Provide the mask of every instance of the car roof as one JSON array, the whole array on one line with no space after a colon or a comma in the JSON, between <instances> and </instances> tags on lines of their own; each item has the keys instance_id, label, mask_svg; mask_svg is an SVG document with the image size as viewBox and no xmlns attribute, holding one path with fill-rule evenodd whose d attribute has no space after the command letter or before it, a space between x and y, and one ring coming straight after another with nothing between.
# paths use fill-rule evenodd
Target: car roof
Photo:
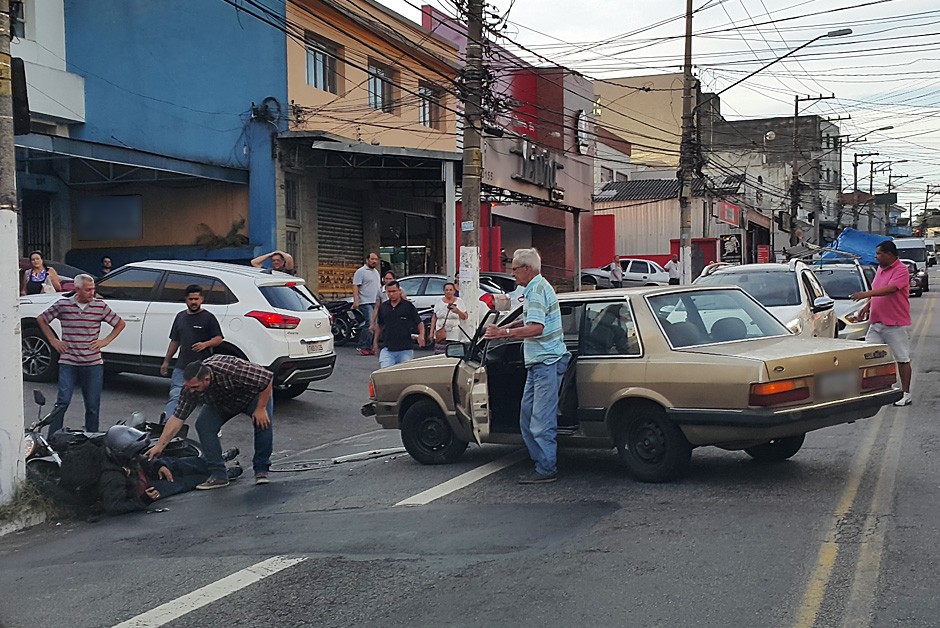
<instances>
[{"instance_id":1,"label":"car roof","mask_svg":"<svg viewBox=\"0 0 940 628\"><path fill-rule=\"evenodd\" d=\"M671 294L685 292L694 292L724 290L733 290L744 291L736 286L705 286L701 285L673 286L648 286L628 288L621 288L586 291L564 292L557 295L560 302L576 300L581 301L600 301L633 296L655 296L663 294Z\"/></svg>"},{"instance_id":2,"label":"car roof","mask_svg":"<svg viewBox=\"0 0 940 628\"><path fill-rule=\"evenodd\" d=\"M158 270L186 272L196 274L212 274L225 273L229 275L254 280L266 280L279 279L295 282L299 284L305 284L304 279L287 274L246 265L200 260L145 260L126 264L125 267L143 267Z\"/></svg>"}]
</instances>

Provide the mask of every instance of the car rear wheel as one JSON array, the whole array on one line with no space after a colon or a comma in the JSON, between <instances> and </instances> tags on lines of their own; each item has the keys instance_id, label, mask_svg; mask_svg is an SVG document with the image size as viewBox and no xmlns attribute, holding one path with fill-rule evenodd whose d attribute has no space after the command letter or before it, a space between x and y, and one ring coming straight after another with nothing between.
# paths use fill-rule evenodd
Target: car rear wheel
<instances>
[{"instance_id":1,"label":"car rear wheel","mask_svg":"<svg viewBox=\"0 0 940 628\"><path fill-rule=\"evenodd\" d=\"M766 443L745 449L746 453L756 460L770 462L783 461L795 455L801 448L805 439L805 434L801 434L796 436L786 437L778 439L774 439Z\"/></svg>"},{"instance_id":2,"label":"car rear wheel","mask_svg":"<svg viewBox=\"0 0 940 628\"><path fill-rule=\"evenodd\" d=\"M405 413L401 425L401 434L403 445L412 457L423 464L445 464L453 462L466 450L469 443L457 438L437 404L430 400L425 399L412 404Z\"/></svg>"},{"instance_id":3,"label":"car rear wheel","mask_svg":"<svg viewBox=\"0 0 940 628\"><path fill-rule=\"evenodd\" d=\"M24 380L34 382L47 382L56 380L58 366L58 354L52 347L44 335L38 328L31 327L23 329L21 342L22 354L22 370Z\"/></svg>"},{"instance_id":4,"label":"car rear wheel","mask_svg":"<svg viewBox=\"0 0 940 628\"><path fill-rule=\"evenodd\" d=\"M620 459L632 475L642 482L657 483L668 482L681 476L687 471L691 456L691 446L679 428L665 416L665 412L661 408L647 405L627 409L616 430L615 441Z\"/></svg>"}]
</instances>

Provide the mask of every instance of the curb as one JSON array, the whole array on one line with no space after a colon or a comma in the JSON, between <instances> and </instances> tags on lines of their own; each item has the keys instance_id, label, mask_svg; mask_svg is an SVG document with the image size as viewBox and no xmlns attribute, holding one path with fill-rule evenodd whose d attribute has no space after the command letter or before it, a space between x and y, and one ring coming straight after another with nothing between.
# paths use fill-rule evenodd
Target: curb
<instances>
[{"instance_id":1,"label":"curb","mask_svg":"<svg viewBox=\"0 0 940 628\"><path fill-rule=\"evenodd\" d=\"M41 524L47 521L47 515L43 512L37 512L19 518L13 521L0 524L0 537L27 529L28 528Z\"/></svg>"}]
</instances>

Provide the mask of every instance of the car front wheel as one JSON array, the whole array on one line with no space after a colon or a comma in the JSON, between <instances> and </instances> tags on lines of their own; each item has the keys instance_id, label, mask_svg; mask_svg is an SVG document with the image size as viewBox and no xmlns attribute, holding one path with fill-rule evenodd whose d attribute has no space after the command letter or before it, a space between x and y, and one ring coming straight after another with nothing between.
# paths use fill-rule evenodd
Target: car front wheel
<instances>
[{"instance_id":1,"label":"car front wheel","mask_svg":"<svg viewBox=\"0 0 940 628\"><path fill-rule=\"evenodd\" d=\"M615 441L620 459L631 474L639 481L653 483L667 482L677 478L685 473L689 465L692 447L677 426L665 416L665 412L660 407L642 406L627 409L615 432Z\"/></svg>"},{"instance_id":2,"label":"car front wheel","mask_svg":"<svg viewBox=\"0 0 940 628\"><path fill-rule=\"evenodd\" d=\"M34 382L48 382L56 379L58 363L58 354L52 347L42 332L37 328L32 327L23 329L21 342L22 352L22 370L24 380Z\"/></svg>"},{"instance_id":3,"label":"car front wheel","mask_svg":"<svg viewBox=\"0 0 940 628\"><path fill-rule=\"evenodd\" d=\"M766 443L745 449L746 453L756 460L768 462L783 461L795 455L801 448L805 439L805 433L800 435L774 439Z\"/></svg>"},{"instance_id":4,"label":"car front wheel","mask_svg":"<svg viewBox=\"0 0 940 628\"><path fill-rule=\"evenodd\" d=\"M400 429L403 445L412 457L423 464L447 464L455 461L468 448L468 442L457 438L437 404L430 400L425 399L417 402L410 406L403 416Z\"/></svg>"}]
</instances>

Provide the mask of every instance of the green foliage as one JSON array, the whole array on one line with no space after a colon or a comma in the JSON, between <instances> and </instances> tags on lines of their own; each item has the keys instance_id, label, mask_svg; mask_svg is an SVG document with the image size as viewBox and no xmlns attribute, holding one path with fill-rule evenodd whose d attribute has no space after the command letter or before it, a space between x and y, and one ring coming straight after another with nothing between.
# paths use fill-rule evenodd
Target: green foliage
<instances>
[{"instance_id":1,"label":"green foliage","mask_svg":"<svg viewBox=\"0 0 940 628\"><path fill-rule=\"evenodd\" d=\"M41 494L35 486L26 481L22 481L17 484L11 500L6 503L0 504L0 524L16 522L30 517L45 514L47 518L58 518L66 515L67 511L52 502Z\"/></svg>"},{"instance_id":2,"label":"green foliage","mask_svg":"<svg viewBox=\"0 0 940 628\"><path fill-rule=\"evenodd\" d=\"M228 232L223 236L218 236L206 223L200 223L196 226L200 234L196 237L195 244L201 246L206 249L217 249L231 247L241 247L248 246L249 240L247 235L240 233L246 226L246 219L243 217L238 220L233 222Z\"/></svg>"}]
</instances>

